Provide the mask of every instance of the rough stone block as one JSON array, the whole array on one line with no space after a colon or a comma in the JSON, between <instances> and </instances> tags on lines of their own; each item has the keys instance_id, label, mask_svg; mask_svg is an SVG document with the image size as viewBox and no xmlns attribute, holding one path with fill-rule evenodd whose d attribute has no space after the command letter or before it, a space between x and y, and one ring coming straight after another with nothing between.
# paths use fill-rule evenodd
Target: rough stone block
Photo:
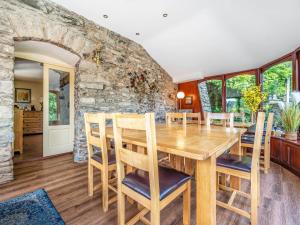
<instances>
[{"instance_id":1,"label":"rough stone block","mask_svg":"<svg viewBox=\"0 0 300 225\"><path fill-rule=\"evenodd\" d=\"M104 85L103 83L95 82L94 83L90 82L81 82L79 85L80 88L85 89L93 89L102 90L104 89Z\"/></svg>"},{"instance_id":2,"label":"rough stone block","mask_svg":"<svg viewBox=\"0 0 300 225\"><path fill-rule=\"evenodd\" d=\"M95 105L95 98L90 98L82 97L84 98L80 98L80 104L87 105Z\"/></svg>"},{"instance_id":3,"label":"rough stone block","mask_svg":"<svg viewBox=\"0 0 300 225\"><path fill-rule=\"evenodd\" d=\"M13 108L9 106L1 106L0 104L0 119L12 119L13 117Z\"/></svg>"},{"instance_id":4,"label":"rough stone block","mask_svg":"<svg viewBox=\"0 0 300 225\"><path fill-rule=\"evenodd\" d=\"M7 95L11 98L13 94L13 81L6 81L0 80L0 95Z\"/></svg>"},{"instance_id":5,"label":"rough stone block","mask_svg":"<svg viewBox=\"0 0 300 225\"><path fill-rule=\"evenodd\" d=\"M14 79L14 75L12 71L12 70L7 69L3 68L0 67L0 80L5 81L3 80L7 80L10 81Z\"/></svg>"}]
</instances>

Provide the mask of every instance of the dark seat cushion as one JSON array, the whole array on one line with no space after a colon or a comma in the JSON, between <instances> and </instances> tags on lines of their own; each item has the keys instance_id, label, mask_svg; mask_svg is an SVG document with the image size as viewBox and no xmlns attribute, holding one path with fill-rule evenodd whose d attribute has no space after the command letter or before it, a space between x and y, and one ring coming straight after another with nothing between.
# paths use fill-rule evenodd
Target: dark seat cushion
<instances>
[{"instance_id":1,"label":"dark seat cushion","mask_svg":"<svg viewBox=\"0 0 300 225\"><path fill-rule=\"evenodd\" d=\"M241 140L242 143L253 144L254 144L254 139L255 135L253 134L244 134L246 135L242 135ZM265 137L263 135L261 144L264 145L265 141Z\"/></svg>"},{"instance_id":2,"label":"dark seat cushion","mask_svg":"<svg viewBox=\"0 0 300 225\"><path fill-rule=\"evenodd\" d=\"M174 191L183 184L192 178L190 176L181 172L179 172L173 169L163 167L159 167L159 178L160 196L160 200L164 199L166 197ZM149 176L148 172L146 172L141 170L137 170L134 172L130 173L126 175L122 182L123 184L142 195L147 198L151 199L150 195Z\"/></svg>"},{"instance_id":3,"label":"dark seat cushion","mask_svg":"<svg viewBox=\"0 0 300 225\"><path fill-rule=\"evenodd\" d=\"M235 155L233 154L224 154L217 158L217 166L220 166L228 168L242 171L246 172L250 172L251 170L251 165L252 159L251 157Z\"/></svg>"},{"instance_id":4,"label":"dark seat cushion","mask_svg":"<svg viewBox=\"0 0 300 225\"><path fill-rule=\"evenodd\" d=\"M108 150L108 163L109 165L117 163L116 162L116 158L114 150L110 150L109 152ZM93 159L102 164L103 163L102 159L102 155L101 151L99 152L94 153L94 155L92 156L92 160Z\"/></svg>"}]
</instances>

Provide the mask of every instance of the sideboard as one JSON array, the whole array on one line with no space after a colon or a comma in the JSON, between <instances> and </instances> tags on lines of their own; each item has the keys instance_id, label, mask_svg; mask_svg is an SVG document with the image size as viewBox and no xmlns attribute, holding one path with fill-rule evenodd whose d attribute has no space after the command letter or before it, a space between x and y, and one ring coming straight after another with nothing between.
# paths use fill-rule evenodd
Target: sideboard
<instances>
[{"instance_id":1,"label":"sideboard","mask_svg":"<svg viewBox=\"0 0 300 225\"><path fill-rule=\"evenodd\" d=\"M279 164L285 168L289 170L298 176L300 176L300 140L295 141L291 141L286 139L282 137L272 137L271 140L271 160L274 162Z\"/></svg>"}]
</instances>

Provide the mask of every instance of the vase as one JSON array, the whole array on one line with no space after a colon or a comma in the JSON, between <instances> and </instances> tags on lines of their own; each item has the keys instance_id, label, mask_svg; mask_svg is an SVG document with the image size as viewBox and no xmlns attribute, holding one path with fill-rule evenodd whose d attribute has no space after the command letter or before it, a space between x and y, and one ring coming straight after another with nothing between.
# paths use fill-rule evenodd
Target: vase
<instances>
[{"instance_id":1,"label":"vase","mask_svg":"<svg viewBox=\"0 0 300 225\"><path fill-rule=\"evenodd\" d=\"M297 139L297 132L286 132L285 134L285 138L289 140L296 141Z\"/></svg>"}]
</instances>

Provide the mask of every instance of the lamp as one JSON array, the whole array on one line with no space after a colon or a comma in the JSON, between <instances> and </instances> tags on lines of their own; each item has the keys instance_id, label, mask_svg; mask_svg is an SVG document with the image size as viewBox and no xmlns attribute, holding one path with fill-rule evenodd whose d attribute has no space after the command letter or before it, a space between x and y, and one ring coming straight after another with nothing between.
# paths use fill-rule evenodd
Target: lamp
<instances>
[{"instance_id":1,"label":"lamp","mask_svg":"<svg viewBox=\"0 0 300 225\"><path fill-rule=\"evenodd\" d=\"M179 102L179 110L181 110L181 101L185 96L184 92L180 91L177 93L177 99L181 100Z\"/></svg>"}]
</instances>

